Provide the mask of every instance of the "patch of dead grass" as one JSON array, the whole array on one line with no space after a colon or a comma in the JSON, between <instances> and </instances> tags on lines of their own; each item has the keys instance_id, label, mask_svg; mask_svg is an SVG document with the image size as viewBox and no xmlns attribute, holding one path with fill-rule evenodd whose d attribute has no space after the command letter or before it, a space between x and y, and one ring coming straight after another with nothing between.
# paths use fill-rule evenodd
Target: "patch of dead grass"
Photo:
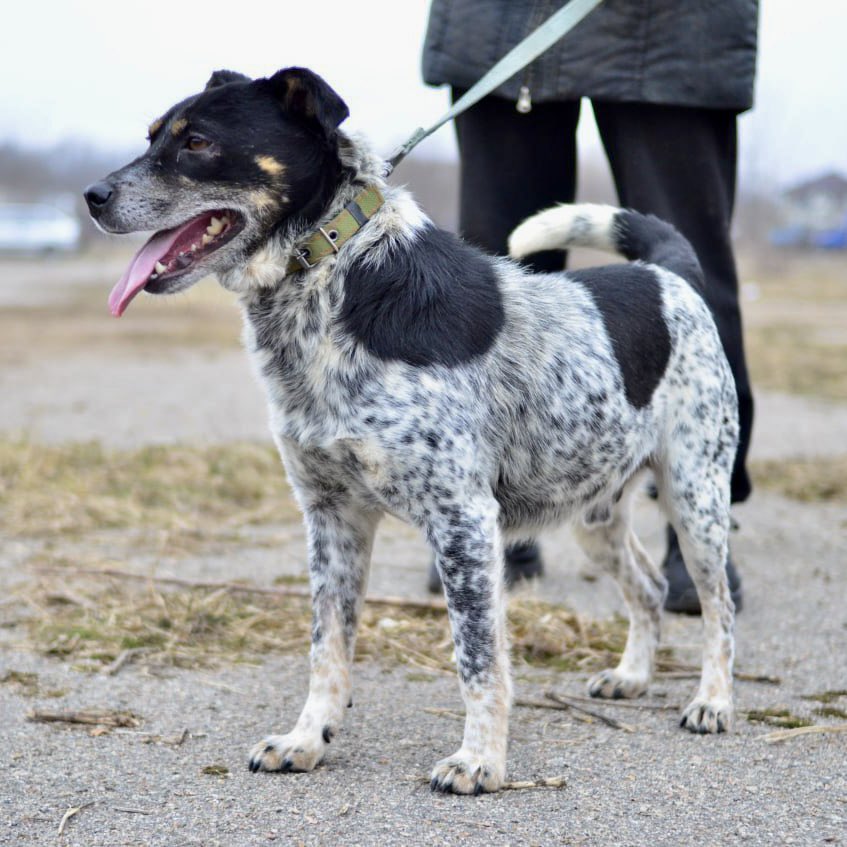
<instances>
[{"instance_id":1,"label":"patch of dead grass","mask_svg":"<svg viewBox=\"0 0 847 847\"><path fill-rule=\"evenodd\" d=\"M750 468L754 483L768 489L774 490L787 497L806 502L847 502L847 456L834 456L823 459L801 459L758 461L752 462Z\"/></svg>"},{"instance_id":2,"label":"patch of dead grass","mask_svg":"<svg viewBox=\"0 0 847 847\"><path fill-rule=\"evenodd\" d=\"M144 531L161 530L201 533L206 529L223 530L256 523L299 521L299 511L292 499L278 455L272 446L243 443L204 447L182 446L149 446L129 451L110 451L95 443L52 446L19 441L0 440L0 530L11 536L48 537L130 527Z\"/></svg>"},{"instance_id":3,"label":"patch of dead grass","mask_svg":"<svg viewBox=\"0 0 847 847\"><path fill-rule=\"evenodd\" d=\"M809 395L844 401L847 396L847 338L841 332L841 343L831 335L822 334L809 327L780 323L749 327L744 335L752 382L757 388L774 390L786 393Z\"/></svg>"},{"instance_id":4,"label":"patch of dead grass","mask_svg":"<svg viewBox=\"0 0 847 847\"><path fill-rule=\"evenodd\" d=\"M743 281L755 280L755 297L745 296L751 289L742 284L747 356L753 383L756 388L842 400L847 399L847 341L843 329L847 313L847 264L843 256L803 251L768 250L760 253L740 255Z\"/></svg>"},{"instance_id":5,"label":"patch of dead grass","mask_svg":"<svg viewBox=\"0 0 847 847\"><path fill-rule=\"evenodd\" d=\"M80 670L105 671L127 650L135 651L134 660L148 665L196 668L227 662L248 662L270 652L307 655L311 628L311 610L308 598L253 595L225 590L187 589L163 590L151 582L140 588L115 580L83 578L75 585L72 597L56 590L56 580L43 580L20 595L31 611L25 624L37 651L73 662ZM602 621L588 619L563 608L534 599L514 598L508 606L513 657L517 662L563 670L594 670L616 662L626 640L626 622L618 618ZM455 672L451 663L452 643L446 611L365 605L357 641L356 658L411 665L421 670Z\"/></svg>"}]
</instances>

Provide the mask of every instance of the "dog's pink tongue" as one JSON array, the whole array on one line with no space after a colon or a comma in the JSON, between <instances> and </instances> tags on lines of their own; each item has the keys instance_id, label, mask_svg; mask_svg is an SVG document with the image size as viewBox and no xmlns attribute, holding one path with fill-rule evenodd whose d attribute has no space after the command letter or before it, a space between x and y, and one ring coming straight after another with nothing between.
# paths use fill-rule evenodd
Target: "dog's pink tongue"
<instances>
[{"instance_id":1,"label":"dog's pink tongue","mask_svg":"<svg viewBox=\"0 0 847 847\"><path fill-rule=\"evenodd\" d=\"M143 289L155 267L156 263L162 259L176 240L179 228L157 232L137 253L109 296L109 307L112 315L118 318L122 315L130 301Z\"/></svg>"}]
</instances>

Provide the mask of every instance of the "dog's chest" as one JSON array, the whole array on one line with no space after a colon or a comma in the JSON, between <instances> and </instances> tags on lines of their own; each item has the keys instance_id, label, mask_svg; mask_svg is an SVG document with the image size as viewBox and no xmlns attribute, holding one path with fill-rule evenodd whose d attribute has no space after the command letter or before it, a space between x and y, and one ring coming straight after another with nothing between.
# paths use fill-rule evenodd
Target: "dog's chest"
<instances>
[{"instance_id":1,"label":"dog's chest","mask_svg":"<svg viewBox=\"0 0 847 847\"><path fill-rule=\"evenodd\" d=\"M356 396L361 391L366 375L361 367L351 363L341 346L333 340L330 305L326 291L287 297L278 293L255 299L244 306L244 323L243 340L254 373L265 392L268 403L272 429L276 435L294 440L303 445L327 445L350 433L354 425Z\"/></svg>"}]
</instances>

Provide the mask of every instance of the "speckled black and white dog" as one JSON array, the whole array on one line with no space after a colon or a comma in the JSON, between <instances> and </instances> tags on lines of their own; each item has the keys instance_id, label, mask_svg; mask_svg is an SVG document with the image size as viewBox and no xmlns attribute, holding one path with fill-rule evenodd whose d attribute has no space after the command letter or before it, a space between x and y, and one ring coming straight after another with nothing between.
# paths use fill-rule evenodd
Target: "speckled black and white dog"
<instances>
[{"instance_id":1,"label":"speckled black and white dog","mask_svg":"<svg viewBox=\"0 0 847 847\"><path fill-rule=\"evenodd\" d=\"M665 583L630 528L630 500L641 470L650 469L701 599L704 627L703 671L699 691L681 721L694 732L721 732L732 720L733 609L724 574L729 516L729 478L737 437L735 389L713 322L699 292L702 274L690 246L672 227L654 218L601 206L563 206L540 213L520 226L510 239L513 256L583 244L616 251L636 262L562 274L530 275L513 261L485 255L432 225L405 190L385 184L383 163L364 143L337 130L348 109L323 80L304 69L286 69L265 80L217 71L203 92L177 104L151 126L148 152L85 192L93 217L109 233L160 229L140 251L111 296L112 311L119 315L137 292L178 292L211 272L240 299L249 354L267 396L272 431L306 520L314 614L309 695L291 732L267 737L253 748L251 770L308 771L315 767L340 728L351 696L351 659L376 525L387 511L421 528L437 556L448 604L466 716L463 744L432 771L432 788L460 793L495 791L504 781L511 691L502 583L503 542L570 519L587 554L617 578L630 612L629 636L620 664L590 680L590 693L600 697L637 697L651 681ZM303 246L347 207L359 230L320 259L304 255ZM367 214L354 201L368 190L382 202Z\"/></svg>"}]
</instances>

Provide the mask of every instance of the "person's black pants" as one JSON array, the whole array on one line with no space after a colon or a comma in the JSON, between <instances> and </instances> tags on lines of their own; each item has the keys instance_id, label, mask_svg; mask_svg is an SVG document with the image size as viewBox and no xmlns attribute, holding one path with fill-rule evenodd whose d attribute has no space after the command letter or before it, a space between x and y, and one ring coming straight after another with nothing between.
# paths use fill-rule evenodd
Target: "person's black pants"
<instances>
[{"instance_id":1,"label":"person's black pants","mask_svg":"<svg viewBox=\"0 0 847 847\"><path fill-rule=\"evenodd\" d=\"M745 463L752 429L753 401L744 354L737 275L729 236L735 191L736 155L736 113L724 110L593 101L592 105L622 206L653 214L673 224L690 241L700 260L706 280L705 297L711 309L735 380L739 400L740 440L731 483L732 502L739 502L749 497L751 486ZM467 240L493 253L505 253L508 235L524 218L551 205L574 200L576 189L576 132L580 102L537 103L528 114L518 113L512 101L489 96L455 119L461 159L459 230ZM530 258L530 266L539 271L562 270L562 253L542 253Z\"/></svg>"}]
</instances>

